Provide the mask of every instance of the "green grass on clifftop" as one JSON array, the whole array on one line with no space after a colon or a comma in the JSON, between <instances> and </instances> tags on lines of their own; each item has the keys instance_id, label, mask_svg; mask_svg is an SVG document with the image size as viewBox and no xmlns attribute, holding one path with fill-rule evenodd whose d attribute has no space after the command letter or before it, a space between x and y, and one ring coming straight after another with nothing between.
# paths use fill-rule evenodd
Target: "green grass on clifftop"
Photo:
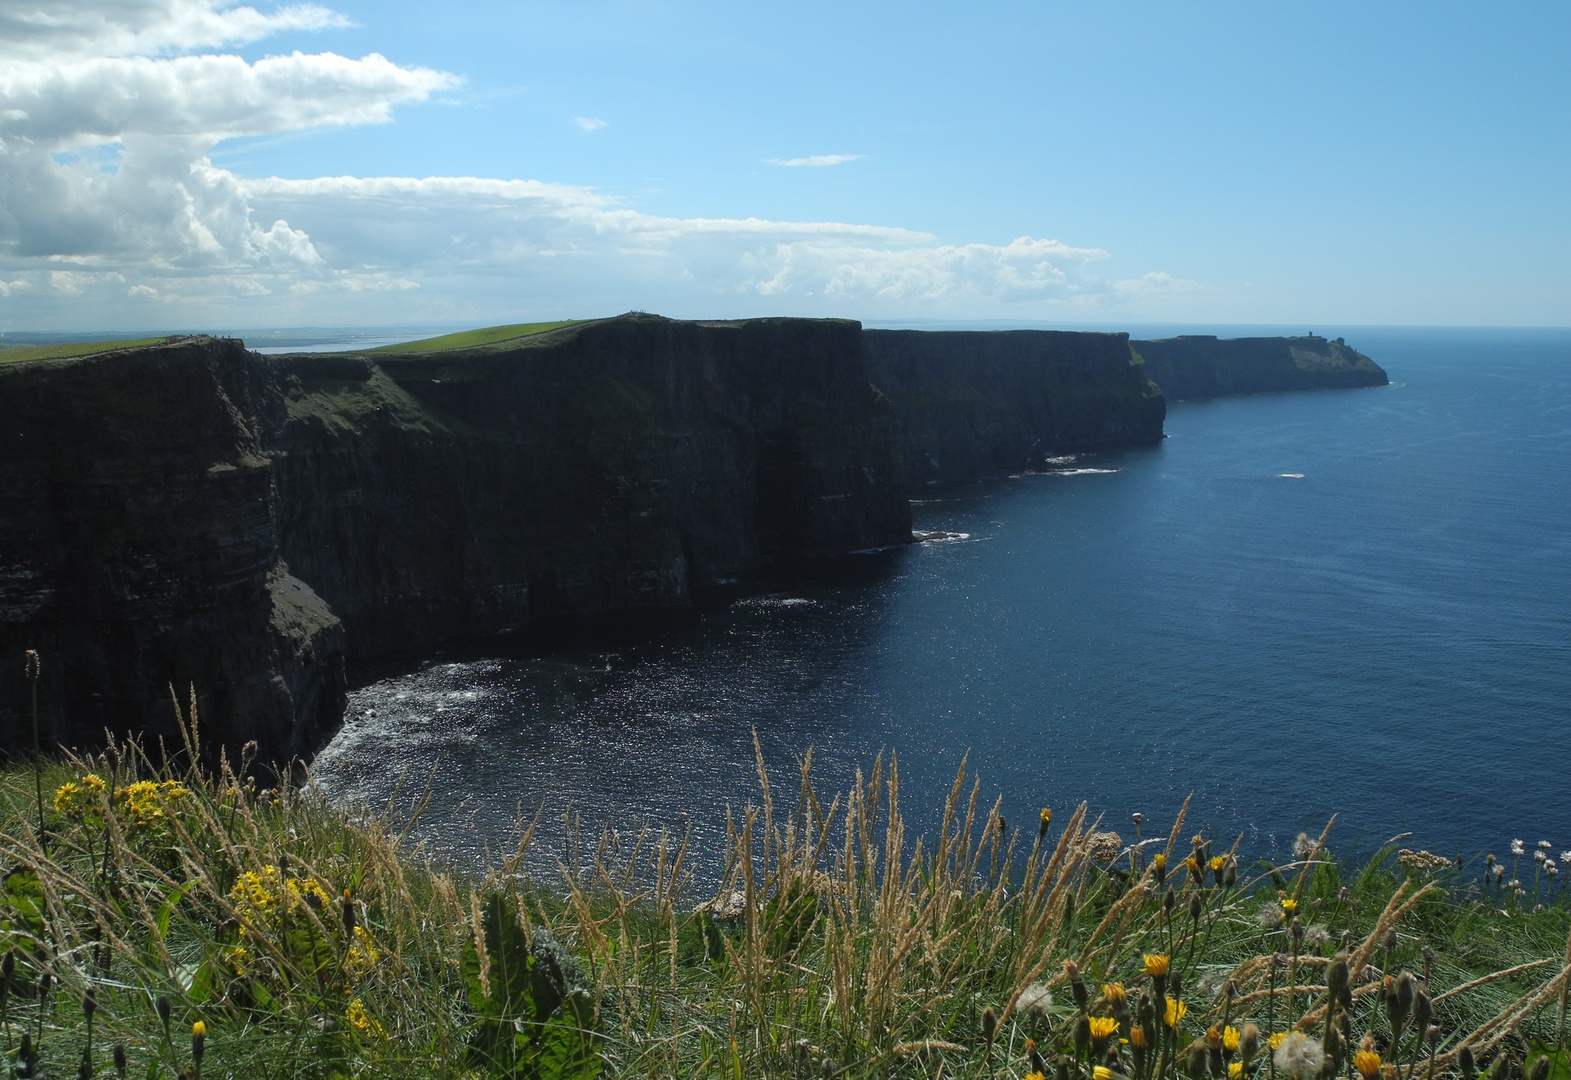
<instances>
[{"instance_id":1,"label":"green grass on clifftop","mask_svg":"<svg viewBox=\"0 0 1571 1080\"><path fill-rule=\"evenodd\" d=\"M0 363L44 359L67 358L114 351L121 349L159 344L165 341L163 337L103 342L83 342L0 349Z\"/></svg>"},{"instance_id":2,"label":"green grass on clifftop","mask_svg":"<svg viewBox=\"0 0 1571 1080\"><path fill-rule=\"evenodd\" d=\"M516 324L477 329L366 350L370 354L420 353L456 350L487 345L543 333L579 322L584 320L561 320L556 321Z\"/></svg>"}]
</instances>

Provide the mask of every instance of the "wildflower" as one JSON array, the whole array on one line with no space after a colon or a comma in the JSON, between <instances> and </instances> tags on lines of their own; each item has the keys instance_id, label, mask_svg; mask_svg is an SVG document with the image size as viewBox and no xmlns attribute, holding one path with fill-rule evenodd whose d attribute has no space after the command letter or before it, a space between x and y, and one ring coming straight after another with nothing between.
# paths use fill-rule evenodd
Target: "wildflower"
<instances>
[{"instance_id":1,"label":"wildflower","mask_svg":"<svg viewBox=\"0 0 1571 1080\"><path fill-rule=\"evenodd\" d=\"M1228 1069L1229 1080L1239 1080L1243 1075L1243 1063L1235 1061L1229 1064Z\"/></svg>"},{"instance_id":2,"label":"wildflower","mask_svg":"<svg viewBox=\"0 0 1571 1080\"><path fill-rule=\"evenodd\" d=\"M1162 884L1165 880L1167 860L1165 853L1158 853L1154 858L1152 862L1155 877L1158 885ZM1571 852L1568 852L1565 857L1566 861L1571 862Z\"/></svg>"},{"instance_id":3,"label":"wildflower","mask_svg":"<svg viewBox=\"0 0 1571 1080\"><path fill-rule=\"evenodd\" d=\"M1298 906L1297 900L1290 898L1280 900L1280 905L1284 913L1290 916L1295 913Z\"/></svg>"},{"instance_id":4,"label":"wildflower","mask_svg":"<svg viewBox=\"0 0 1571 1080\"><path fill-rule=\"evenodd\" d=\"M1034 981L1026 986L1017 998L1016 1007L1017 1011L1025 1015L1046 1016L1052 1005L1052 998L1045 984L1039 981Z\"/></svg>"},{"instance_id":5,"label":"wildflower","mask_svg":"<svg viewBox=\"0 0 1571 1080\"><path fill-rule=\"evenodd\" d=\"M1571 849L1561 851L1561 862L1566 863L1571 863Z\"/></svg>"},{"instance_id":6,"label":"wildflower","mask_svg":"<svg viewBox=\"0 0 1571 1080\"><path fill-rule=\"evenodd\" d=\"M1293 847L1293 853L1296 859L1303 860L1310 858L1313 854L1316 846L1315 841L1305 832L1301 832L1295 840Z\"/></svg>"},{"instance_id":7,"label":"wildflower","mask_svg":"<svg viewBox=\"0 0 1571 1080\"><path fill-rule=\"evenodd\" d=\"M1544 850L1534 850L1533 857L1535 861L1541 864L1545 861L1546 857Z\"/></svg>"},{"instance_id":8,"label":"wildflower","mask_svg":"<svg viewBox=\"0 0 1571 1080\"><path fill-rule=\"evenodd\" d=\"M1164 1017L1164 1023L1167 1027L1176 1029L1187 1011L1187 1005L1183 1002L1167 996Z\"/></svg>"},{"instance_id":9,"label":"wildflower","mask_svg":"<svg viewBox=\"0 0 1571 1080\"><path fill-rule=\"evenodd\" d=\"M206 1028L204 1021L198 1020L191 1025L191 1051L193 1062L199 1071L205 1051Z\"/></svg>"},{"instance_id":10,"label":"wildflower","mask_svg":"<svg viewBox=\"0 0 1571 1080\"><path fill-rule=\"evenodd\" d=\"M1227 865L1227 857L1218 855L1211 858L1209 862L1210 869L1215 875L1220 876L1221 871L1225 869Z\"/></svg>"},{"instance_id":11,"label":"wildflower","mask_svg":"<svg viewBox=\"0 0 1571 1080\"><path fill-rule=\"evenodd\" d=\"M1092 1038L1096 1042L1104 1042L1114 1034L1119 1027L1119 1023L1114 1017L1090 1017L1089 1022Z\"/></svg>"},{"instance_id":12,"label":"wildflower","mask_svg":"<svg viewBox=\"0 0 1571 1080\"><path fill-rule=\"evenodd\" d=\"M1051 809L1045 807L1041 809L1039 816L1039 838L1045 837L1049 829L1051 821L1052 815Z\"/></svg>"},{"instance_id":13,"label":"wildflower","mask_svg":"<svg viewBox=\"0 0 1571 1080\"><path fill-rule=\"evenodd\" d=\"M1236 1028L1229 1026L1225 1026L1222 1032L1222 1048L1229 1053L1234 1053L1238 1051L1240 1043L1240 1032Z\"/></svg>"},{"instance_id":14,"label":"wildflower","mask_svg":"<svg viewBox=\"0 0 1571 1080\"><path fill-rule=\"evenodd\" d=\"M1223 1043L1221 1031L1213 1025L1207 1031L1205 1037L1207 1047L1212 1050L1221 1051Z\"/></svg>"},{"instance_id":15,"label":"wildflower","mask_svg":"<svg viewBox=\"0 0 1571 1080\"><path fill-rule=\"evenodd\" d=\"M1142 1050L1146 1047L1147 1039L1144 1028L1136 1026L1131 1029L1129 1039L1131 1045L1137 1050Z\"/></svg>"},{"instance_id":16,"label":"wildflower","mask_svg":"<svg viewBox=\"0 0 1571 1080\"><path fill-rule=\"evenodd\" d=\"M1122 981L1102 985L1103 998L1110 1003L1116 1004L1124 1002L1127 997L1127 992Z\"/></svg>"},{"instance_id":17,"label":"wildflower","mask_svg":"<svg viewBox=\"0 0 1571 1080\"><path fill-rule=\"evenodd\" d=\"M1322 924L1316 924L1309 927L1305 932L1304 945L1307 950L1318 952L1330 941L1330 934L1327 928Z\"/></svg>"},{"instance_id":18,"label":"wildflower","mask_svg":"<svg viewBox=\"0 0 1571 1080\"><path fill-rule=\"evenodd\" d=\"M1520 857L1525 854L1525 847L1524 842L1520 839L1512 839L1510 846L1510 851L1513 856Z\"/></svg>"},{"instance_id":19,"label":"wildflower","mask_svg":"<svg viewBox=\"0 0 1571 1080\"><path fill-rule=\"evenodd\" d=\"M1192 855L1185 859L1184 864L1191 877L1197 880L1202 877L1203 871L1199 860L1196 856Z\"/></svg>"},{"instance_id":20,"label":"wildflower","mask_svg":"<svg viewBox=\"0 0 1571 1080\"><path fill-rule=\"evenodd\" d=\"M1092 1074L1094 1080L1113 1080L1114 1074L1112 1070L1105 1066L1098 1065L1093 1067Z\"/></svg>"},{"instance_id":21,"label":"wildflower","mask_svg":"<svg viewBox=\"0 0 1571 1080\"><path fill-rule=\"evenodd\" d=\"M1309 1080L1319 1077L1325 1065L1325 1055L1322 1045L1301 1032L1293 1031L1285 1034L1274 1054L1274 1059L1277 1070L1297 1080Z\"/></svg>"},{"instance_id":22,"label":"wildflower","mask_svg":"<svg viewBox=\"0 0 1571 1080\"><path fill-rule=\"evenodd\" d=\"M1361 1049L1354 1054L1354 1065L1359 1074L1366 1080L1372 1080L1380 1074L1382 1062L1378 1053L1371 1050Z\"/></svg>"},{"instance_id":23,"label":"wildflower","mask_svg":"<svg viewBox=\"0 0 1571 1080\"><path fill-rule=\"evenodd\" d=\"M1547 852L1552 848L1552 843L1548 840L1540 840L1537 844L1538 848Z\"/></svg>"},{"instance_id":24,"label":"wildflower","mask_svg":"<svg viewBox=\"0 0 1571 1080\"><path fill-rule=\"evenodd\" d=\"M344 1019L349 1026L364 1036L375 1038L383 1038L387 1034L385 1028L373 1017L366 1012L363 1002L358 997L350 1000L344 1014Z\"/></svg>"},{"instance_id":25,"label":"wildflower","mask_svg":"<svg viewBox=\"0 0 1571 1080\"><path fill-rule=\"evenodd\" d=\"M1278 1032L1269 1036L1268 1041L1268 1048L1273 1051L1277 1050L1285 1039L1287 1033Z\"/></svg>"},{"instance_id":26,"label":"wildflower","mask_svg":"<svg viewBox=\"0 0 1571 1080\"><path fill-rule=\"evenodd\" d=\"M1165 977L1168 972L1170 964L1169 957L1165 954L1145 954L1142 959L1147 975L1154 979Z\"/></svg>"}]
</instances>

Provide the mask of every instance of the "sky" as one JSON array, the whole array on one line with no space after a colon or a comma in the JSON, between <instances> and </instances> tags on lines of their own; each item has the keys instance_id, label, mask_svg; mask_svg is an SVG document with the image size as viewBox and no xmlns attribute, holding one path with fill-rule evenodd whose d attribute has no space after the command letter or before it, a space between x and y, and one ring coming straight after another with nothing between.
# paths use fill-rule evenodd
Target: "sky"
<instances>
[{"instance_id":1,"label":"sky","mask_svg":"<svg viewBox=\"0 0 1571 1080\"><path fill-rule=\"evenodd\" d=\"M1025 324L1253 323L1313 325L1571 325L1571 6L1563 0L1201 3L1172 0L719 3L706 0L389 0L238 6L219 0L0 0L0 331L496 323L648 311L692 319L783 315L1015 321Z\"/></svg>"}]
</instances>

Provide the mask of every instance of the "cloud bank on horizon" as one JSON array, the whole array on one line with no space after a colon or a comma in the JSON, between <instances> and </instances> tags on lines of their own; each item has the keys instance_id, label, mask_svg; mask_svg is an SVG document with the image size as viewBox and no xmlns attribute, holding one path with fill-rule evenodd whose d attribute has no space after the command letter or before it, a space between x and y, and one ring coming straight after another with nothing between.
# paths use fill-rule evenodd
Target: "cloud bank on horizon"
<instances>
[{"instance_id":1,"label":"cloud bank on horizon","mask_svg":"<svg viewBox=\"0 0 1571 1080\"><path fill-rule=\"evenodd\" d=\"M329 52L270 55L250 62L231 50L283 31L343 26L344 17L316 4L285 5L269 13L216 0L49 0L0 12L0 318L8 324L61 327L387 321L498 313L605 313L634 307L686 315L894 313L1088 307L1185 285L1157 272L1131 281L1105 281L1091 270L1106 251L1024 236L1008 244L946 243L927 233L876 224L652 216L587 187L528 180L469 177L250 178L214 165L208 155L225 139L389 122L396 106L417 104L462 82L450 72L400 64L374 53L355 59ZM790 167L820 167L855 160L855 154L777 160ZM586 132L605 125L598 119L574 118Z\"/></svg>"}]
</instances>

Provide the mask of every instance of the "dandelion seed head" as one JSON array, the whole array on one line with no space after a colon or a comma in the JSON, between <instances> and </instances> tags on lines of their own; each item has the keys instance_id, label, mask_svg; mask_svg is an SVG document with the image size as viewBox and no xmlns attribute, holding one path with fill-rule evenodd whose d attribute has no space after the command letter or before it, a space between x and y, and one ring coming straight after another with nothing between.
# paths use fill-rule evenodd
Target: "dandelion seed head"
<instances>
[{"instance_id":1,"label":"dandelion seed head","mask_svg":"<svg viewBox=\"0 0 1571 1080\"><path fill-rule=\"evenodd\" d=\"M1046 985L1038 980L1028 984L1021 992L1016 1003L1016 1010L1025 1015L1047 1016L1052 1004L1052 997Z\"/></svg>"},{"instance_id":2,"label":"dandelion seed head","mask_svg":"<svg viewBox=\"0 0 1571 1080\"><path fill-rule=\"evenodd\" d=\"M1274 1060L1278 1071L1297 1080L1312 1080L1319 1076L1325 1065L1325 1055L1322 1045L1301 1032L1294 1031L1286 1034L1275 1051Z\"/></svg>"}]
</instances>

